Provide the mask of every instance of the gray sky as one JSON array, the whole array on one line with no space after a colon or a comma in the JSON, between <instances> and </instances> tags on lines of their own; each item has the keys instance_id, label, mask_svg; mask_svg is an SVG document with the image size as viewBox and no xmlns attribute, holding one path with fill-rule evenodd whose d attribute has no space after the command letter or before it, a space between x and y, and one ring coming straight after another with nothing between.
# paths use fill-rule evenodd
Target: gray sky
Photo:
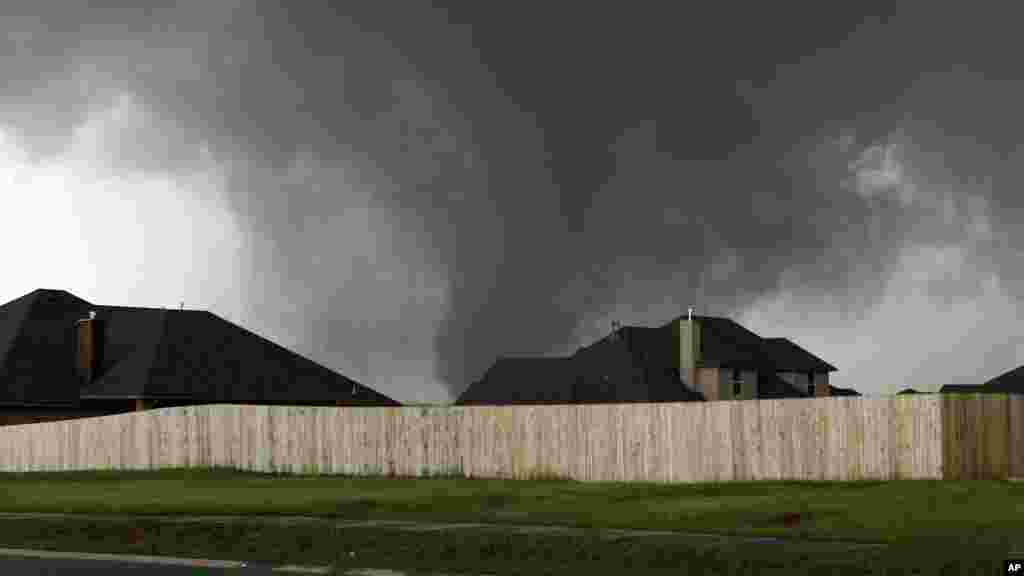
<instances>
[{"instance_id":1,"label":"gray sky","mask_svg":"<svg viewBox=\"0 0 1024 576\"><path fill-rule=\"evenodd\" d=\"M39 287L63 288L101 304L207 308L402 401L446 401L459 392L501 354L563 354L604 335L612 322L659 324L695 305L700 313L730 315L764 336L788 336L838 367L833 383L873 394L984 381L1024 362L1024 341L1017 323L1024 287L1021 183L1024 83L1015 58L1023 49L1010 14L930 11L871 16L838 10L744 13L693 9L672 13L659 4L562 12L545 3L344 3L335 9L309 2L183 2L177 8L140 9L129 3L36 2L4 2L0 18L0 241L9 248L0 285L2 302Z\"/></svg>"}]
</instances>

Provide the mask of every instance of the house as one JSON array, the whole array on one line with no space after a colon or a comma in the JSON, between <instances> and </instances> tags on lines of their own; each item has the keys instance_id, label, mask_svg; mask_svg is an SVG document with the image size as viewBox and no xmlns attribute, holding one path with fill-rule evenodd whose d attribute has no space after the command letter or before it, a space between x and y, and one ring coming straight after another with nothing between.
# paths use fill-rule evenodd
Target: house
<instances>
[{"instance_id":1,"label":"house","mask_svg":"<svg viewBox=\"0 0 1024 576\"><path fill-rule=\"evenodd\" d=\"M607 336L567 357L531 363L523 357L513 362L501 359L480 380L466 389L455 404L658 402L821 396L829 394L828 376L835 368L786 338L763 338L729 319L705 316L679 318L659 327L620 326Z\"/></svg>"},{"instance_id":2,"label":"house","mask_svg":"<svg viewBox=\"0 0 1024 576\"><path fill-rule=\"evenodd\" d=\"M727 318L705 316L678 317L670 323L679 349L679 364L685 384L708 400L714 400L824 396L828 394L829 373L837 369L785 338L763 338L732 320Z\"/></svg>"},{"instance_id":3,"label":"house","mask_svg":"<svg viewBox=\"0 0 1024 576\"><path fill-rule=\"evenodd\" d=\"M961 394L982 393L1024 394L1024 365L1010 370L980 385L954 384L942 386L939 393L957 393Z\"/></svg>"},{"instance_id":4,"label":"house","mask_svg":"<svg viewBox=\"0 0 1024 576\"><path fill-rule=\"evenodd\" d=\"M835 387L829 386L829 396L838 397L842 396L853 397L861 396L861 394L853 389Z\"/></svg>"},{"instance_id":5,"label":"house","mask_svg":"<svg viewBox=\"0 0 1024 576\"><path fill-rule=\"evenodd\" d=\"M628 326L618 328L606 337L578 350L571 359L573 395L573 402L582 403L678 402L704 399L698 392L681 385L681 375L675 359L675 348L671 329L664 327L653 328Z\"/></svg>"},{"instance_id":6,"label":"house","mask_svg":"<svg viewBox=\"0 0 1024 576\"><path fill-rule=\"evenodd\" d=\"M0 424L107 414L154 407L211 403L317 405L399 405L393 400L207 311L154 309L116 306L96 306L62 290L37 290L0 307Z\"/></svg>"},{"instance_id":7,"label":"house","mask_svg":"<svg viewBox=\"0 0 1024 576\"><path fill-rule=\"evenodd\" d=\"M897 393L897 395L906 395L915 394L919 394L921 393L912 388L907 388Z\"/></svg>"}]
</instances>

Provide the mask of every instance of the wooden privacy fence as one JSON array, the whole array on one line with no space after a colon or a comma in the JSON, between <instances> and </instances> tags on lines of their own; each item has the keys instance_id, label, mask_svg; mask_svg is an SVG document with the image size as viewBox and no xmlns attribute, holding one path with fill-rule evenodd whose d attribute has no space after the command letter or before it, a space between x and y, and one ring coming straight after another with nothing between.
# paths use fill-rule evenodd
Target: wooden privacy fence
<instances>
[{"instance_id":1,"label":"wooden privacy fence","mask_svg":"<svg viewBox=\"0 0 1024 576\"><path fill-rule=\"evenodd\" d=\"M516 478L559 477L579 480L681 482L782 479L837 480L917 478L981 479L1024 476L1024 396L988 395L923 395L873 399L856 397L645 404L479 407L302 407L214 405L168 408L117 415L0 428L0 471L111 469L151 469L167 467L229 467L248 470L323 474Z\"/></svg>"}]
</instances>

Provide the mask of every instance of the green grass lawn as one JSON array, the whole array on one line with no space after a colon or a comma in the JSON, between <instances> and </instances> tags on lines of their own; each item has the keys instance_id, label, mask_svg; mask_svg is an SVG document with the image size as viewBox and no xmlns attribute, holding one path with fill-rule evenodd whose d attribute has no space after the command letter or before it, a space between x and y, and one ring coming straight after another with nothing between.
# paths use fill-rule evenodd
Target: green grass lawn
<instances>
[{"instance_id":1,"label":"green grass lawn","mask_svg":"<svg viewBox=\"0 0 1024 576\"><path fill-rule=\"evenodd\" d=\"M278 549L292 561L309 564L319 549L334 562L348 562L339 555L339 546L324 543L327 536L395 566L426 562L439 568L501 573L487 567L494 562L509 562L532 574L546 565L592 566L588 571L636 569L627 559L650 567L687 565L708 573L743 573L748 568L789 562L836 568L832 573L873 573L860 570L926 565L952 573L1000 560L1011 551L1024 553L1024 484L993 481L910 481L845 483L779 482L678 485L482 480L447 478L415 479L285 476L218 470L172 470L155 472L108 472L0 474L0 511L150 514L278 514L357 518L550 524L590 527L661 529L891 542L890 551L825 551L821 544L743 545L736 549L699 549L650 537L600 544L581 535L532 535L391 533L383 538L379 529L325 529L310 526L270 527L207 526L201 529L154 523L149 543L167 553L180 543L185 551L210 549L212 557L231 558L216 551L252 550L268 554ZM18 542L74 542L95 549L103 539L82 536L105 533L102 528L58 530L54 521L2 521L0 545L10 546ZM799 524L785 525L784 514L800 513ZM125 551L124 539L114 535L110 545ZM203 536L203 530L222 531ZM766 569L746 573L773 573Z\"/></svg>"},{"instance_id":2,"label":"green grass lawn","mask_svg":"<svg viewBox=\"0 0 1024 576\"><path fill-rule=\"evenodd\" d=\"M781 482L666 485L556 481L527 481L435 478L427 479L359 478L273 475L219 470L172 470L152 472L108 472L0 474L0 511L157 514L305 514L332 517L550 524L595 527L701 530L745 534L782 535L896 542L907 539L950 538L1006 533L1024 537L1024 483L992 481L910 481L845 483ZM798 526L784 526L781 517L789 512L801 514Z\"/></svg>"}]
</instances>

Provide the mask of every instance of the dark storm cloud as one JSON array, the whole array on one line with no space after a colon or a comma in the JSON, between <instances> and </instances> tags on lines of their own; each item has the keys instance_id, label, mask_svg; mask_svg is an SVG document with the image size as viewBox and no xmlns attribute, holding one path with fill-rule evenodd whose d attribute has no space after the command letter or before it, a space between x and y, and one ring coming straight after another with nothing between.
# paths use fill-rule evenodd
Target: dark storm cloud
<instances>
[{"instance_id":1,"label":"dark storm cloud","mask_svg":"<svg viewBox=\"0 0 1024 576\"><path fill-rule=\"evenodd\" d=\"M178 171L180 156L207 144L224 166L227 200L244 226L247 257L235 285L245 305L246 324L401 397L417 397L433 371L447 384L464 382L469 357L481 368L490 355L516 344L517 306L542 310L566 264L560 253L558 194L547 175L543 137L532 116L505 97L473 49L468 28L447 25L444 12L413 5L403 6L397 19L393 8L347 5L354 13L340 15L323 5L284 10L268 4L245 3L209 11L195 4L176 11L123 10L116 6L76 12L40 14L29 48L11 65L40 73L40 79L26 78L24 92L11 96L7 113L38 155L60 152L83 119L129 90L151 119L143 133L119 130L115 142L104 132L97 147L116 164L111 170ZM549 310L546 322L560 324L550 338L556 342L572 325L571 319L554 320ZM42 121L48 107L67 110L66 117ZM548 345L531 336L527 351L540 352Z\"/></svg>"},{"instance_id":2,"label":"dark storm cloud","mask_svg":"<svg viewBox=\"0 0 1024 576\"><path fill-rule=\"evenodd\" d=\"M974 294L992 310L1006 310L1022 291L1015 223L1021 217L1018 94L1008 19L975 14L899 14L871 18L846 10L714 9L616 8L556 9L546 4L300 3L240 2L151 10L111 4L87 10L27 3L4 14L1 67L11 82L0 98L3 121L16 127L35 154L50 155L81 135L82 120L114 110L143 119L100 134L95 147L113 172L181 173L207 149L225 173L224 200L239 221L246 255L232 278L246 324L402 400L458 393L499 355L564 353L605 333L610 320L660 323L696 304L704 313L745 314L766 329L849 335L841 328L927 286L927 296L951 302ZM866 365L874 349L863 340L837 338L821 355L837 364ZM899 276L919 263L926 282ZM1007 348L996 361L1009 363L1016 350Z\"/></svg>"}]
</instances>

